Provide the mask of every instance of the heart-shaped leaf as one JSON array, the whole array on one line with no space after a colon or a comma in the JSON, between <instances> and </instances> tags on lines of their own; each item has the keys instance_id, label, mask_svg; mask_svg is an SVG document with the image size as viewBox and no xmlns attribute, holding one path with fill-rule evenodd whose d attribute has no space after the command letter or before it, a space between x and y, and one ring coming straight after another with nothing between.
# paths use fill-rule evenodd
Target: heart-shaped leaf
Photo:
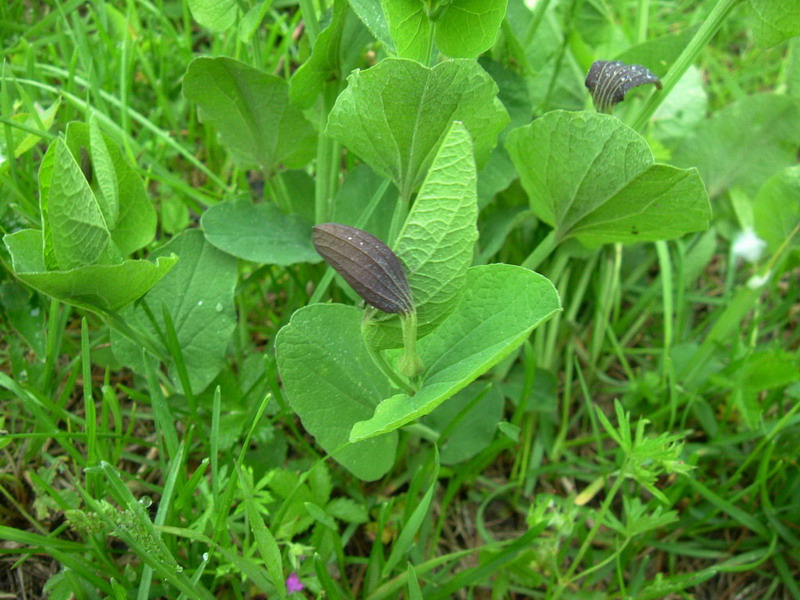
<instances>
[{"instance_id":1,"label":"heart-shaped leaf","mask_svg":"<svg viewBox=\"0 0 800 600\"><path fill-rule=\"evenodd\" d=\"M268 74L233 59L222 57L212 58L200 57L190 63L183 80L183 92L186 98L199 105L201 120L216 127L223 143L239 163L249 166L257 166L268 176L281 164L287 167L302 167L313 157L316 147L314 131L299 109L289 105L288 85L283 79Z\"/></svg>"},{"instance_id":2,"label":"heart-shaped leaf","mask_svg":"<svg viewBox=\"0 0 800 600\"><path fill-rule=\"evenodd\" d=\"M284 215L274 205L267 203L254 204L246 199L218 203L206 210L202 217L201 222L207 240L213 245L223 251L234 256L259 263L285 266L300 263L316 263L320 260L311 243L310 225L296 215Z\"/></svg>"},{"instance_id":3,"label":"heart-shaped leaf","mask_svg":"<svg viewBox=\"0 0 800 600\"><path fill-rule=\"evenodd\" d=\"M49 266L55 270L65 271L94 264L109 264L121 262L121 253L112 240L111 233L98 199L92 191L79 165L63 140L59 138L54 141L52 176L47 202L41 206L43 221L47 225L55 263Z\"/></svg>"},{"instance_id":4,"label":"heart-shaped leaf","mask_svg":"<svg viewBox=\"0 0 800 600\"><path fill-rule=\"evenodd\" d=\"M487 159L499 133L508 121L508 113L497 98L497 86L474 60L455 60L443 62L430 69L414 61L401 59L387 59L364 71L354 71L348 78L348 86L339 96L329 116L327 132L357 154L376 171L392 179L400 191L401 197L407 200L419 186L453 120L462 121L473 139L476 163L481 164Z\"/></svg>"},{"instance_id":5,"label":"heart-shaped leaf","mask_svg":"<svg viewBox=\"0 0 800 600\"><path fill-rule=\"evenodd\" d=\"M321 90L324 83L336 79L341 80L358 65L364 47L370 40L369 32L349 7L347 0L335 0L331 22L320 34L313 47L311 55L297 70L291 78L290 97L293 104L301 108L308 108L313 104Z\"/></svg>"},{"instance_id":6,"label":"heart-shaped leaf","mask_svg":"<svg viewBox=\"0 0 800 600\"><path fill-rule=\"evenodd\" d=\"M336 304L316 304L300 309L293 314L290 323L279 331L276 341L277 362L290 406L300 417L305 428L332 457L362 480L374 480L383 476L392 467L398 438L395 433L350 445L348 438L350 430L355 422L371 417L377 402L391 394L388 382L373 362L364 343L361 333L362 309Z\"/></svg>"},{"instance_id":7,"label":"heart-shaped leaf","mask_svg":"<svg viewBox=\"0 0 800 600\"><path fill-rule=\"evenodd\" d=\"M498 425L502 417L504 400L499 387L487 381L477 381L467 386L422 419L423 424L440 433L437 446L440 450L442 463L450 465L465 461L482 451L495 437Z\"/></svg>"},{"instance_id":8,"label":"heart-shaped leaf","mask_svg":"<svg viewBox=\"0 0 800 600\"><path fill-rule=\"evenodd\" d=\"M560 300L551 282L542 276L524 268L511 265L494 264L470 268L460 301L454 310L431 335L419 340L417 350L426 369L422 376L424 386L413 396L400 394L390 397L379 404L372 418L354 424L349 439L355 442L393 431L414 420L427 414L500 361L521 344L534 328L560 310Z\"/></svg>"},{"instance_id":9,"label":"heart-shaped leaf","mask_svg":"<svg viewBox=\"0 0 800 600\"><path fill-rule=\"evenodd\" d=\"M46 269L43 258L43 245L42 232L28 229L4 236L4 241L12 257L13 268L17 277L30 286L62 302L93 311L117 311L140 297L151 288L171 269L178 259L175 255L159 257L154 263L148 260L128 260L114 265L94 265L81 267L67 271Z\"/></svg>"},{"instance_id":10,"label":"heart-shaped leaf","mask_svg":"<svg viewBox=\"0 0 800 600\"><path fill-rule=\"evenodd\" d=\"M459 58L475 58L493 45L506 12L507 0L452 0L445 2L422 3L417 0L381 0L384 15L398 56L428 63L431 50L431 41L433 36L440 51L447 56Z\"/></svg>"},{"instance_id":11,"label":"heart-shaped leaf","mask_svg":"<svg viewBox=\"0 0 800 600\"><path fill-rule=\"evenodd\" d=\"M703 184L696 169L683 170L655 163L645 139L610 115L554 111L509 134L506 145L519 173L535 214L554 228L556 242L572 237L590 245L618 242L650 241L675 237L707 228L711 209Z\"/></svg>"},{"instance_id":12,"label":"heart-shaped leaf","mask_svg":"<svg viewBox=\"0 0 800 600\"><path fill-rule=\"evenodd\" d=\"M789 38L800 35L800 3L784 0L750 0L754 35L757 45L764 47L774 46Z\"/></svg>"},{"instance_id":13,"label":"heart-shaped leaf","mask_svg":"<svg viewBox=\"0 0 800 600\"><path fill-rule=\"evenodd\" d=\"M170 355L164 342L166 330L163 313L163 307L170 313L193 392L201 393L215 377L223 365L227 345L236 323L236 318L233 297L237 279L236 259L218 250L206 242L201 231L188 229L152 254L156 256L172 253L181 258L178 265L151 290L136 307L130 307L121 314L128 325L151 338L165 355ZM140 348L112 330L112 350L120 361L142 372ZM174 381L179 381L173 365L171 371Z\"/></svg>"},{"instance_id":14,"label":"heart-shaped leaf","mask_svg":"<svg viewBox=\"0 0 800 600\"><path fill-rule=\"evenodd\" d=\"M798 141L800 137L800 101L788 96L773 94L763 94L743 98L725 107L703 122L694 126L691 133L675 151L672 161L679 166L697 166L712 198L734 186L740 187L750 194L755 195L766 180L775 173L797 162Z\"/></svg>"},{"instance_id":15,"label":"heart-shaped leaf","mask_svg":"<svg viewBox=\"0 0 800 600\"><path fill-rule=\"evenodd\" d=\"M792 235L800 220L800 166L794 166L783 170L769 179L759 191L754 201L753 208L753 214L755 230L759 237L766 241L768 249L773 253L777 252ZM800 235L795 234L791 241L789 267L796 266L800 261Z\"/></svg>"},{"instance_id":16,"label":"heart-shaped leaf","mask_svg":"<svg viewBox=\"0 0 800 600\"><path fill-rule=\"evenodd\" d=\"M100 178L108 180L104 187L113 188L116 179L117 207L113 206L113 200L106 200L106 194L114 194L113 189L106 193L95 194L103 211L112 217L111 237L124 257L142 248L151 242L155 236L157 216L136 168L130 164L112 139L95 128L94 138L90 133L91 127L84 123L72 122L67 127L66 143L76 160L81 156L82 149L89 149L89 153L96 186L101 187ZM40 169L40 187L49 187L51 175L46 166L48 159L46 154ZM113 174L102 175L99 173L113 169ZM101 142L104 148L100 148Z\"/></svg>"}]
</instances>

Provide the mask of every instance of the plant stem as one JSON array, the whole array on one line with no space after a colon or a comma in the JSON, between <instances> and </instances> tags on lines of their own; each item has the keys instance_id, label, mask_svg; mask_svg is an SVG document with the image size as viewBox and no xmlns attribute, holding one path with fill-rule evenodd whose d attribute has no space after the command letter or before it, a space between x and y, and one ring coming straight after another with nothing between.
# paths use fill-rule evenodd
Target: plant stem
<instances>
[{"instance_id":1,"label":"plant stem","mask_svg":"<svg viewBox=\"0 0 800 600\"><path fill-rule=\"evenodd\" d=\"M731 11L741 0L719 0L703 23L700 28L662 80L662 89L653 93L649 96L629 125L636 130L641 130L687 70L720 29L725 19Z\"/></svg>"},{"instance_id":2,"label":"plant stem","mask_svg":"<svg viewBox=\"0 0 800 600\"><path fill-rule=\"evenodd\" d=\"M399 314L403 333L404 347L404 353L401 357L399 363L399 370L402 375L413 379L422 373L424 366L416 351L417 327L417 316L415 310L407 315Z\"/></svg>"},{"instance_id":3,"label":"plant stem","mask_svg":"<svg viewBox=\"0 0 800 600\"><path fill-rule=\"evenodd\" d=\"M338 145L332 138L325 134L328 116L335 100L338 89L335 82L326 85L323 91L323 100L320 117L320 128L318 140L316 161L315 196L315 220L317 224L329 221L332 216L332 206L333 182L338 175L336 166L338 159Z\"/></svg>"},{"instance_id":4,"label":"plant stem","mask_svg":"<svg viewBox=\"0 0 800 600\"><path fill-rule=\"evenodd\" d=\"M374 363L389 380L398 388L402 390L410 396L412 396L416 393L416 389L407 381L397 373L392 368L388 363L382 351L371 345L368 341L369 337L366 334L365 327L369 327L368 316L371 310L366 310L361 326L363 339L367 350Z\"/></svg>"},{"instance_id":5,"label":"plant stem","mask_svg":"<svg viewBox=\"0 0 800 600\"><path fill-rule=\"evenodd\" d=\"M313 48L319 34L319 25L313 0L299 0L305 28L309 38L311 47Z\"/></svg>"},{"instance_id":6,"label":"plant stem","mask_svg":"<svg viewBox=\"0 0 800 600\"><path fill-rule=\"evenodd\" d=\"M542 261L547 258L556 246L556 239L555 230L552 230L537 246L529 256L522 262L521 266L534 271Z\"/></svg>"},{"instance_id":7,"label":"plant stem","mask_svg":"<svg viewBox=\"0 0 800 600\"><path fill-rule=\"evenodd\" d=\"M375 364L381 371L395 386L403 391L411 397L417 392L412 386L393 370L386 360L382 351L376 349L367 342L366 347L369 354Z\"/></svg>"}]
</instances>

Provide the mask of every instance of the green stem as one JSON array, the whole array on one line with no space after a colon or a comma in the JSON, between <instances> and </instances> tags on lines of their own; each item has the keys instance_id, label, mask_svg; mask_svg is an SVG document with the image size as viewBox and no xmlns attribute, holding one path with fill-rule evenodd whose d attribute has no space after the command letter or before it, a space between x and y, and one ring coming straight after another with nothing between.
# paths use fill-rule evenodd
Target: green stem
<instances>
[{"instance_id":1,"label":"green stem","mask_svg":"<svg viewBox=\"0 0 800 600\"><path fill-rule=\"evenodd\" d=\"M401 357L399 363L399 370L402 375L411 378L415 378L421 374L424 368L423 364L416 351L417 327L417 316L415 310L407 315L399 314L402 328L404 345L404 353Z\"/></svg>"},{"instance_id":2,"label":"green stem","mask_svg":"<svg viewBox=\"0 0 800 600\"><path fill-rule=\"evenodd\" d=\"M305 28L309 38L311 47L313 48L319 34L320 29L313 0L299 0Z\"/></svg>"},{"instance_id":3,"label":"green stem","mask_svg":"<svg viewBox=\"0 0 800 600\"><path fill-rule=\"evenodd\" d=\"M549 255L557 245L555 230L552 230L537 246L529 256L523 261L521 266L534 271L542 261L549 256Z\"/></svg>"},{"instance_id":4,"label":"green stem","mask_svg":"<svg viewBox=\"0 0 800 600\"><path fill-rule=\"evenodd\" d=\"M335 82L326 85L323 91L323 100L320 117L320 130L318 140L316 163L315 194L315 223L321 223L328 222L332 217L332 201L333 179L338 176L336 165L338 161L338 145L332 138L325 134L328 116L335 100L338 89Z\"/></svg>"},{"instance_id":5,"label":"green stem","mask_svg":"<svg viewBox=\"0 0 800 600\"><path fill-rule=\"evenodd\" d=\"M530 45L549 7L551 0L539 0L536 5L523 41L523 47L526 48Z\"/></svg>"},{"instance_id":6,"label":"green stem","mask_svg":"<svg viewBox=\"0 0 800 600\"><path fill-rule=\"evenodd\" d=\"M387 244L389 247L393 246L405 221L409 211L409 199L401 197L397 201L390 226Z\"/></svg>"},{"instance_id":7,"label":"green stem","mask_svg":"<svg viewBox=\"0 0 800 600\"><path fill-rule=\"evenodd\" d=\"M634 130L641 130L687 70L694 62L703 50L720 29L724 21L732 10L741 0L719 0L703 23L700 28L662 80L662 89L650 95L633 119L630 125Z\"/></svg>"},{"instance_id":8,"label":"green stem","mask_svg":"<svg viewBox=\"0 0 800 600\"><path fill-rule=\"evenodd\" d=\"M386 360L382 351L378 350L368 343L364 343L368 352L374 363L379 369L395 386L403 391L411 397L417 392L412 386L393 370Z\"/></svg>"}]
</instances>

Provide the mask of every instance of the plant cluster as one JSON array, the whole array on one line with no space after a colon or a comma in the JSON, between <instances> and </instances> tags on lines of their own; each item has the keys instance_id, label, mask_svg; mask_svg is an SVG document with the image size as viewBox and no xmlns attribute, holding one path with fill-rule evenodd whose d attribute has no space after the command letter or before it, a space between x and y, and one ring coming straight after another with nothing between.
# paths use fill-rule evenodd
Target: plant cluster
<instances>
[{"instance_id":1,"label":"plant cluster","mask_svg":"<svg viewBox=\"0 0 800 600\"><path fill-rule=\"evenodd\" d=\"M797 328L800 200L800 9L783 0L710 0L700 3L609 0L168 0L116 3L68 1L0 6L2 48L0 162L0 407L0 587L35 597L76 598L680 598L800 598L800 470L797 465L800 394L800 332Z\"/></svg>"}]
</instances>

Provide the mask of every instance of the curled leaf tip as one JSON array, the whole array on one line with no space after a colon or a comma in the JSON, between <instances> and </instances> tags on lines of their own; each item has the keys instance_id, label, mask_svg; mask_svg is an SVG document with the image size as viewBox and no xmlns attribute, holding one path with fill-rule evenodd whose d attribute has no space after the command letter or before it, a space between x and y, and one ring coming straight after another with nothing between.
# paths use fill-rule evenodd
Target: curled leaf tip
<instances>
[{"instance_id":1,"label":"curled leaf tip","mask_svg":"<svg viewBox=\"0 0 800 600\"><path fill-rule=\"evenodd\" d=\"M620 61L604 61L600 60L593 63L586 77L585 84L591 94L596 108L599 112L610 113L613 106L622 101L629 90L644 84L655 84L657 89L662 89L661 80L643 65L628 65Z\"/></svg>"},{"instance_id":2,"label":"curled leaf tip","mask_svg":"<svg viewBox=\"0 0 800 600\"><path fill-rule=\"evenodd\" d=\"M368 304L388 313L410 314L415 310L411 292L402 263L388 246L367 232L353 227L335 223L325 223L313 227L313 241L317 251L329 265L335 269L345 280Z\"/></svg>"}]
</instances>

